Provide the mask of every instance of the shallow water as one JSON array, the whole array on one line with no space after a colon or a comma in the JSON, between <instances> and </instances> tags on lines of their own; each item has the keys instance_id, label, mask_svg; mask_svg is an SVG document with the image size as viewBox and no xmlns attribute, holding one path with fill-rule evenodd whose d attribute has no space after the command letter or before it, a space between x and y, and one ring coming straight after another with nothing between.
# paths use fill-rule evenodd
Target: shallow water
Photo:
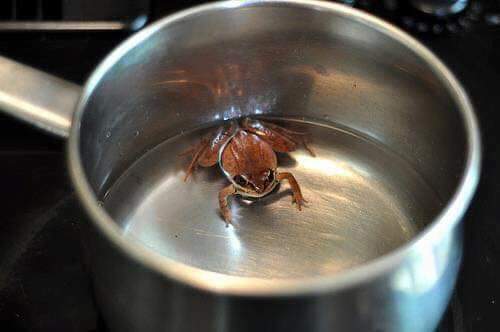
<instances>
[{"instance_id":1,"label":"shallow water","mask_svg":"<svg viewBox=\"0 0 500 332\"><path fill-rule=\"evenodd\" d=\"M331 126L286 120L285 125L309 134L317 156L313 157L301 149L292 153L279 155L279 170L292 172L300 184L308 204L300 213L291 203L291 195L286 182L277 191L252 204L239 198L232 200L233 226L226 227L218 212L217 192L228 183L217 166L205 169L200 167L194 177L183 183L184 171L188 159L177 156L202 136L201 131L195 131L167 140L146 154L130 167L111 188L104 199L104 206L123 228L126 236L138 241L160 254L192 266L229 275L268 278L289 278L330 274L358 265L387 253L410 239L435 216L441 205L440 200L432 189L407 162L372 141L351 132Z\"/></svg>"}]
</instances>

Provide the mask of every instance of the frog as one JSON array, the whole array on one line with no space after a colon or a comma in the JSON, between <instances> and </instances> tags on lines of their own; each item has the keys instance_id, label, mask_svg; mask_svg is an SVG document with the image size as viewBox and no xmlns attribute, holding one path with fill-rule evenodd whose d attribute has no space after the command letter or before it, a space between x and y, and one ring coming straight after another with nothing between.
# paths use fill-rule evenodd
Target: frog
<instances>
[{"instance_id":1,"label":"frog","mask_svg":"<svg viewBox=\"0 0 500 332\"><path fill-rule=\"evenodd\" d=\"M291 172L278 172L278 159L276 153L286 153L294 151L300 146L304 146L311 155L315 156L314 151L306 144L305 133L292 130L268 121L246 117L239 120L232 120L206 135L194 146L187 151L192 157L185 174L184 181L187 181L198 166L205 167L211 167L217 165L230 183L219 191L218 198L220 213L227 226L232 223L232 216L229 204L229 198L238 195L245 198L258 199L267 196L273 192L279 184L286 180L289 184L292 194L292 202L300 212L307 202L304 198L299 183Z\"/></svg>"}]
</instances>

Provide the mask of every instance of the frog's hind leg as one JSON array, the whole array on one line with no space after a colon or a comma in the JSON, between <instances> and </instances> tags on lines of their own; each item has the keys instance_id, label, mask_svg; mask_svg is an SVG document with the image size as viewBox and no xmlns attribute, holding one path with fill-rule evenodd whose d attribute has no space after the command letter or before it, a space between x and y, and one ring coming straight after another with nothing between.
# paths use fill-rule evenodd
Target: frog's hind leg
<instances>
[{"instance_id":1,"label":"frog's hind leg","mask_svg":"<svg viewBox=\"0 0 500 332\"><path fill-rule=\"evenodd\" d=\"M272 130L286 137L290 140L297 144L301 144L311 156L316 157L314 150L308 145L306 140L308 137L307 133L295 131L275 124L266 122L262 122L264 126L268 126Z\"/></svg>"},{"instance_id":2,"label":"frog's hind leg","mask_svg":"<svg viewBox=\"0 0 500 332\"><path fill-rule=\"evenodd\" d=\"M301 144L314 158L315 154L314 151L308 146L305 139L307 135L306 133L299 132L288 129L275 124L258 120L254 120L246 117L242 122L243 129L257 135L270 144L274 151L279 152L291 152L296 150L298 145Z\"/></svg>"},{"instance_id":3,"label":"frog's hind leg","mask_svg":"<svg viewBox=\"0 0 500 332\"><path fill-rule=\"evenodd\" d=\"M229 126L221 127L215 132L210 140L208 147L204 150L203 154L199 157L199 165L203 167L209 167L214 166L218 161L220 148L221 150L228 140L230 140L237 129L237 124L233 122Z\"/></svg>"},{"instance_id":4,"label":"frog's hind leg","mask_svg":"<svg viewBox=\"0 0 500 332\"><path fill-rule=\"evenodd\" d=\"M209 140L207 139L202 139L202 141L198 143L198 145L194 147L189 151L189 150L183 154L187 154L191 153L192 155L192 159L188 167L187 168L186 173L184 179L184 181L188 181L187 180L196 169L200 158L207 148L209 144Z\"/></svg>"},{"instance_id":5,"label":"frog's hind leg","mask_svg":"<svg viewBox=\"0 0 500 332\"><path fill-rule=\"evenodd\" d=\"M185 155L192 154L192 159L186 171L184 180L185 182L196 169L198 165L205 167L210 167L216 164L218 160L218 154L220 149L226 142L229 139L236 128L235 128L233 124L230 126L221 126L214 132L208 134L195 146L182 153L181 155Z\"/></svg>"}]
</instances>

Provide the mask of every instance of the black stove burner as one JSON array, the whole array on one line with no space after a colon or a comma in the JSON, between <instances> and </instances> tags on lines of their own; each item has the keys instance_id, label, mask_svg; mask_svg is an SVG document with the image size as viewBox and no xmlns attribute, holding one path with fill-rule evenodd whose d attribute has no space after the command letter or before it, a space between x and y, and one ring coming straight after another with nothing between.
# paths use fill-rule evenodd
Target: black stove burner
<instances>
[{"instance_id":1,"label":"black stove burner","mask_svg":"<svg viewBox=\"0 0 500 332\"><path fill-rule=\"evenodd\" d=\"M0 191L3 215L0 221L0 331L106 331L92 297L90 281L82 261L80 246L80 227L86 220L73 195L70 183L65 173L64 151L62 142L0 114L0 170L3 175ZM457 33L444 33L437 36L431 33L415 34L442 58L463 83L470 94L477 111L483 133L484 155L483 173L478 192L466 218L464 263L458 281L457 290L439 329L444 332L496 331L499 321L497 303L500 292L499 274L500 246L500 228L497 198L500 194L500 167L497 147L500 136L497 127L496 114L500 100L500 94L495 91L500 70L500 30L489 24L478 24ZM129 34L122 32L31 33L0 33L0 53L80 84L105 54ZM397 8L376 7L369 5L376 2L380 5L383 1L345 0L353 5L364 8L402 25L406 13ZM153 1L151 5L153 18L200 1L191 0L181 2ZM488 17L494 21L495 7L499 2L481 0L483 5L487 2L494 5L483 6L483 22ZM467 5L471 7L476 0L469 0ZM465 8L460 14L468 13ZM391 1L384 1L384 7Z\"/></svg>"},{"instance_id":2,"label":"black stove burner","mask_svg":"<svg viewBox=\"0 0 500 332\"><path fill-rule=\"evenodd\" d=\"M49 193L54 195L52 204L46 207L45 211L33 218L27 218L22 226L23 234L17 238L19 247L15 252L11 252L2 271L9 271L8 275L2 276L0 283L6 283L0 292L0 323L3 331L97 331L97 315L88 278L80 256L80 225L85 219L71 217L78 208L76 201L69 192L57 199L57 193ZM65 165L60 161L60 167L54 168L52 177L60 177ZM45 186L54 184L54 180L47 176ZM20 163L28 160L19 160Z\"/></svg>"},{"instance_id":3,"label":"black stove burner","mask_svg":"<svg viewBox=\"0 0 500 332\"><path fill-rule=\"evenodd\" d=\"M375 14L396 24L410 32L419 35L444 35L469 32L486 28L500 25L500 2L493 0L341 0L338 1Z\"/></svg>"}]
</instances>

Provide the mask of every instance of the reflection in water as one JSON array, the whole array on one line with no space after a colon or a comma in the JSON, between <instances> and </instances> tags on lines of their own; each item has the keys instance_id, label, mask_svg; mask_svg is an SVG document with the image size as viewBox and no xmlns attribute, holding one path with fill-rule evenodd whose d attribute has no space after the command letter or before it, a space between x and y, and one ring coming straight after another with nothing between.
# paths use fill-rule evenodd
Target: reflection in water
<instances>
[{"instance_id":1,"label":"reflection in water","mask_svg":"<svg viewBox=\"0 0 500 332\"><path fill-rule=\"evenodd\" d=\"M351 165L344 162L321 158L322 157L313 157L308 155L300 154L294 157L297 161L297 162L312 170L321 172L330 176L338 176L351 177L356 174L350 170Z\"/></svg>"}]
</instances>

